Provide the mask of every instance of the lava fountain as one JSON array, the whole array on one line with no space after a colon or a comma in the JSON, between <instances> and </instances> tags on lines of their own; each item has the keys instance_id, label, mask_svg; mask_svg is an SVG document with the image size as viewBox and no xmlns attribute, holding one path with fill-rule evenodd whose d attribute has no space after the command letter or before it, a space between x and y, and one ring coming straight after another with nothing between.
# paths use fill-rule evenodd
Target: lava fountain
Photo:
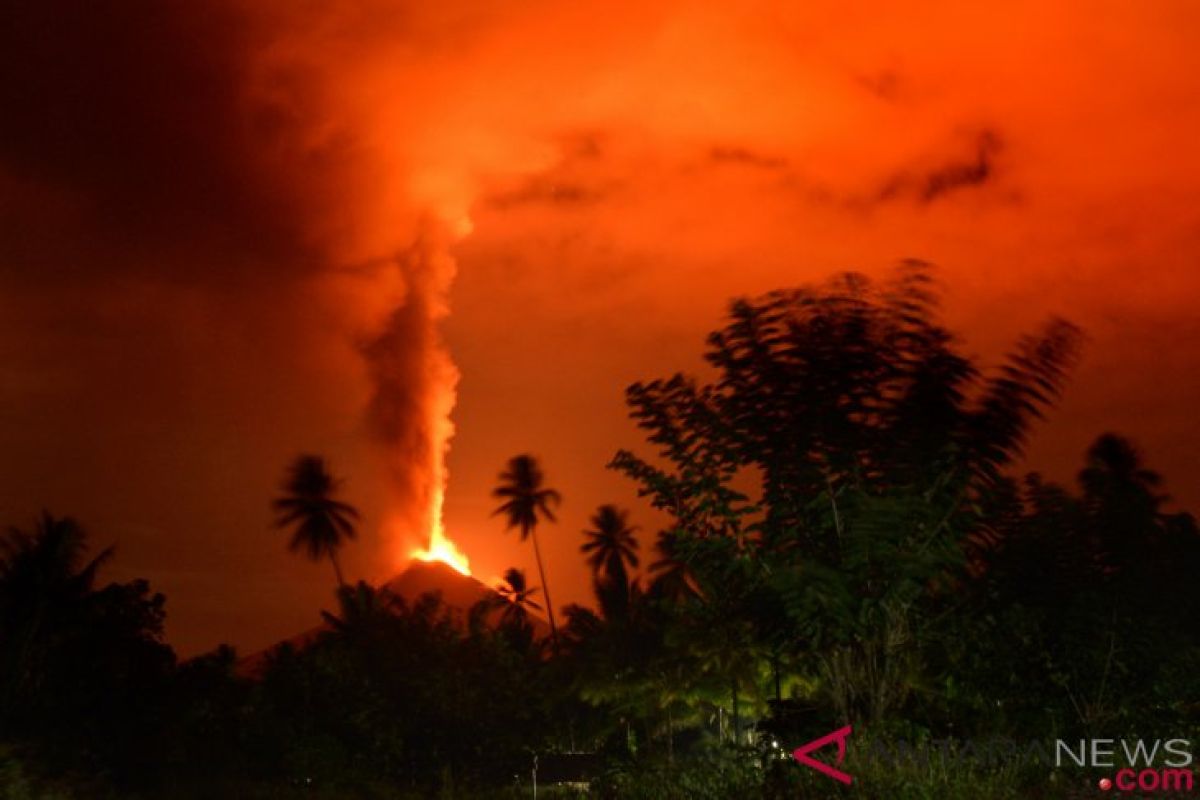
<instances>
[{"instance_id":1,"label":"lava fountain","mask_svg":"<svg viewBox=\"0 0 1200 800\"><path fill-rule=\"evenodd\" d=\"M426 547L414 549L410 558L428 562L437 561L445 563L463 575L471 576L469 560L459 547L445 535L443 520L443 507L448 476L445 464L445 458L454 429L450 416L455 400L455 394L452 385L443 394L444 398L437 410L442 412L433 422L432 429L438 446L435 454L428 512L428 543Z\"/></svg>"}]
</instances>

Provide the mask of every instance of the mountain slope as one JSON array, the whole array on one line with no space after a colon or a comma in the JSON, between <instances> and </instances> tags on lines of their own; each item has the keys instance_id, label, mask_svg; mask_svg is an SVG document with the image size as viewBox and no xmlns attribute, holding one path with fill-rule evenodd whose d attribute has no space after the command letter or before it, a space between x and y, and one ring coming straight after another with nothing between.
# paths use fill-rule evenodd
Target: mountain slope
<instances>
[{"instance_id":1,"label":"mountain slope","mask_svg":"<svg viewBox=\"0 0 1200 800\"><path fill-rule=\"evenodd\" d=\"M406 569L381 587L411 604L426 594L437 592L444 606L465 622L470 609L481 600L495 596L495 591L474 577L463 575L444 563L413 560ZM330 626L323 624L283 640L272 646L241 659L237 665L237 674L247 677L256 677L262 673L272 652L285 645L300 650L312 644ZM536 638L548 636L548 626L539 616L531 617ZM493 625L500 613L494 612L487 617Z\"/></svg>"}]
</instances>

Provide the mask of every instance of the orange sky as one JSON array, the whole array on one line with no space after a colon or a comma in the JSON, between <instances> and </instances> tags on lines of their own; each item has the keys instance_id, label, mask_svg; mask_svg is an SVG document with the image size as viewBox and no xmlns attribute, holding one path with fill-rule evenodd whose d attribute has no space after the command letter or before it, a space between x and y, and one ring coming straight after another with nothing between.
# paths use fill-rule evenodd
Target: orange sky
<instances>
[{"instance_id":1,"label":"orange sky","mask_svg":"<svg viewBox=\"0 0 1200 800\"><path fill-rule=\"evenodd\" d=\"M168 597L170 639L186 654L227 640L250 650L309 626L330 598L331 569L287 555L266 507L288 459L302 450L327 454L366 521L344 560L349 572L379 580L399 569L430 491L430 416L451 399L451 358L458 372L445 525L484 578L513 565L533 570L533 554L490 517L489 488L507 456L533 451L566 498L560 525L546 531L547 568L560 603L587 598L579 530L599 502L620 501L646 519L628 483L603 468L616 447L639 444L621 403L628 382L698 367L703 335L718 323L726 299L852 269L875 273L908 256L940 264L949 318L971 351L990 359L1049 313L1066 314L1089 332L1087 356L1059 411L1036 439L1030 462L1067 479L1093 435L1110 428L1132 435L1187 506L1197 503L1200 301L1200 55L1194 45L1200 10L1194 2L1129 3L883 4L810 3L793 12L762 2L719 11L681 3L555 3L219 2L166 10L151 0L132 0L113 10L15 10L0 32L0 224L0 522L25 523L41 507L78 516L101 541L119 544L110 577L148 576Z\"/></svg>"}]
</instances>

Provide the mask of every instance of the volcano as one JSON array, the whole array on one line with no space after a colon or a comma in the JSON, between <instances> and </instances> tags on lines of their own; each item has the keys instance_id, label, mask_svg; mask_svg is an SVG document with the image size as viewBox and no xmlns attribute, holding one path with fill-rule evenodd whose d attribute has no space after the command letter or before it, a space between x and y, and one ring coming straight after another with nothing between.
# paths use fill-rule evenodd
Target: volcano
<instances>
[{"instance_id":1,"label":"volcano","mask_svg":"<svg viewBox=\"0 0 1200 800\"><path fill-rule=\"evenodd\" d=\"M474 577L462 574L453 567L441 561L414 560L401 574L381 587L402 598L410 604L425 594L438 593L444 606L460 619L465 621L469 612L479 601L497 596L496 591ZM534 636L539 639L549 636L550 630L547 622L535 611L529 613L529 620L533 628ZM490 613L486 618L491 625L497 624L500 614L497 610Z\"/></svg>"},{"instance_id":2,"label":"volcano","mask_svg":"<svg viewBox=\"0 0 1200 800\"><path fill-rule=\"evenodd\" d=\"M496 591L472 576L465 575L444 562L413 560L403 572L385 583L379 588L395 595L411 605L424 595L438 593L444 607L464 625L471 608L482 600L497 596ZM244 677L256 677L261 675L270 655L285 644L296 650L301 650L314 643L321 634L331 629L327 624L322 624L241 659L237 665L237 672ZM545 638L549 632L548 624L536 615L530 615L536 639ZM491 625L497 624L500 615L498 609L485 617Z\"/></svg>"},{"instance_id":3,"label":"volcano","mask_svg":"<svg viewBox=\"0 0 1200 800\"><path fill-rule=\"evenodd\" d=\"M436 592L440 594L443 604L464 616L478 601L495 596L495 591L474 577L462 574L449 565L439 561L413 560L402 573L384 584L382 588L402 598L410 604L425 594Z\"/></svg>"}]
</instances>

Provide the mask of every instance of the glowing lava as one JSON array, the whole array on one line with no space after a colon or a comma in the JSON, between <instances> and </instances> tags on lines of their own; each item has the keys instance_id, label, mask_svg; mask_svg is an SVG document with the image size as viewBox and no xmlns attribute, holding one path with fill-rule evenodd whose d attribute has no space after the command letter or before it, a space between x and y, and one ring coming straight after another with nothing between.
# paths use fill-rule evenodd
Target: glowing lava
<instances>
[{"instance_id":1,"label":"glowing lava","mask_svg":"<svg viewBox=\"0 0 1200 800\"><path fill-rule=\"evenodd\" d=\"M425 548L414 550L411 555L413 559L429 562L443 562L465 576L471 576L469 561L467 557L457 546L454 542L447 538L439 521L431 532L429 546Z\"/></svg>"},{"instance_id":2,"label":"glowing lava","mask_svg":"<svg viewBox=\"0 0 1200 800\"><path fill-rule=\"evenodd\" d=\"M428 547L413 550L410 558L428 562L438 561L446 564L467 577L471 575L469 560L457 545L445 535L442 518L445 488L445 472L444 461L439 460L437 467L437 481L433 489L430 507L430 530ZM448 420L443 422L445 427L450 428ZM442 441L448 442L449 434Z\"/></svg>"},{"instance_id":3,"label":"glowing lava","mask_svg":"<svg viewBox=\"0 0 1200 800\"><path fill-rule=\"evenodd\" d=\"M443 523L443 510L447 477L445 462L445 454L454 431L449 415L454 403L454 386L452 382L444 386L433 425L438 446L432 467L434 472L428 513L429 525L429 542L427 547L414 550L410 558L428 562L438 561L446 564L465 576L471 576L469 560L459 547L446 536Z\"/></svg>"}]
</instances>

